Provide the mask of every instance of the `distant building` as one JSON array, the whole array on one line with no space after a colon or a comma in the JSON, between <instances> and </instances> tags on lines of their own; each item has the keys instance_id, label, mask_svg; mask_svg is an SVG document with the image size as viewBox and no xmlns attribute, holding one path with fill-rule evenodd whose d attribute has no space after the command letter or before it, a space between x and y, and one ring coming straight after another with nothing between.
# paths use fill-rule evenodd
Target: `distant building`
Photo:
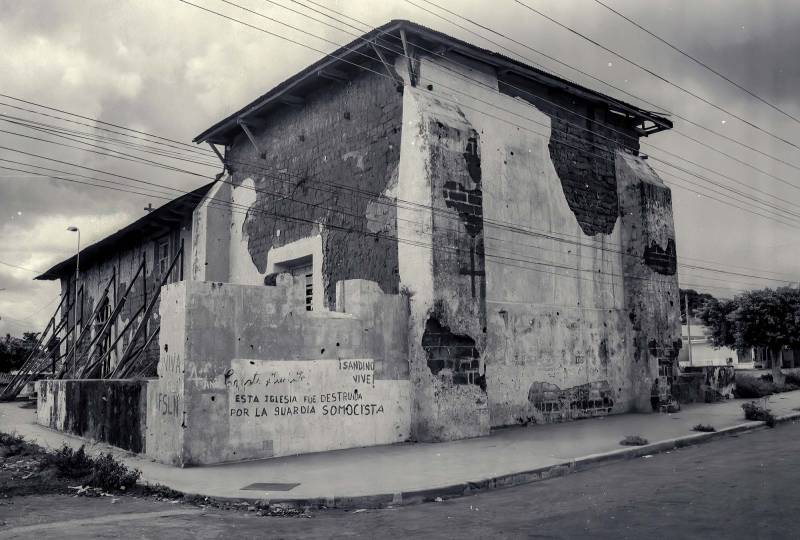
<instances>
[{"instance_id":1,"label":"distant building","mask_svg":"<svg viewBox=\"0 0 800 540\"><path fill-rule=\"evenodd\" d=\"M224 159L224 174L197 200L186 198L162 225L157 209L120 240L103 241L91 249L83 313L91 312L110 264L124 277L144 253L151 285L181 240L185 250L181 274L163 288L151 329L130 342L142 344L158 323L148 354L159 352L156 379L113 381L56 381L41 384L39 418L44 423L133 446L159 460L180 465L213 463L413 440L438 441L485 435L495 426L567 420L628 411L651 411L669 400L681 342L671 193L639 153L639 138L672 127L667 119L516 61L406 21L391 21L297 74L200 134L195 142L214 144ZM72 286L71 259L50 271ZM133 373L111 361L105 373ZM164 252L159 235L173 239ZM135 313L142 302L124 308Z\"/></svg>"},{"instance_id":2,"label":"distant building","mask_svg":"<svg viewBox=\"0 0 800 540\"><path fill-rule=\"evenodd\" d=\"M728 347L714 347L710 337L710 329L694 322L691 325L691 350L689 344L688 328L685 324L681 326L681 338L683 343L678 358L681 368L687 367L728 366L753 368L753 350L740 352Z\"/></svg>"}]
</instances>

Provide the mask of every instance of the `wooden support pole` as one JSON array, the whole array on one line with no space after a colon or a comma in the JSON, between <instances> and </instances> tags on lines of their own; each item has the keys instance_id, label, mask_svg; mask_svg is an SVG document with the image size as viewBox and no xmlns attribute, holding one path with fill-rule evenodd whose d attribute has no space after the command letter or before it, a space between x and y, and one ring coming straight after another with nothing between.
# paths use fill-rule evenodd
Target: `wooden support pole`
<instances>
[{"instance_id":1,"label":"wooden support pole","mask_svg":"<svg viewBox=\"0 0 800 540\"><path fill-rule=\"evenodd\" d=\"M377 56L383 64L385 69L391 78L399 85L403 86L403 81L401 79L390 65L382 53L373 41L371 45Z\"/></svg>"}]
</instances>

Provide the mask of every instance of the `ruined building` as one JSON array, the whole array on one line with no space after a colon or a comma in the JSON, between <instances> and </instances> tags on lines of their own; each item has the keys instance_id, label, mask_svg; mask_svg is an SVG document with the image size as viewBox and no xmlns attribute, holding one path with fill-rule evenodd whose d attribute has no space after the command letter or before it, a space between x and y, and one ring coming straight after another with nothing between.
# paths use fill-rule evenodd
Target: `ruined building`
<instances>
[{"instance_id":1,"label":"ruined building","mask_svg":"<svg viewBox=\"0 0 800 540\"><path fill-rule=\"evenodd\" d=\"M213 144L225 166L217 181L146 216L116 236L86 249L81 312L96 315L99 298L114 308L144 257L143 276L105 339L108 361L89 370L68 367L60 379L40 383L40 422L103 439L178 465L213 463L413 440L437 441L486 435L493 427L569 420L630 411L652 411L667 402L680 342L675 244L670 192L639 153L639 138L672 127L664 118L511 59L406 21L394 20L300 72L197 136L195 142ZM74 260L67 260L45 275L61 278L66 293L73 284ZM98 354L72 354L77 365ZM102 293L115 272L114 295ZM148 306L161 283L157 309ZM146 315L149 327L135 334ZM127 335L111 345L127 324Z\"/></svg>"}]
</instances>

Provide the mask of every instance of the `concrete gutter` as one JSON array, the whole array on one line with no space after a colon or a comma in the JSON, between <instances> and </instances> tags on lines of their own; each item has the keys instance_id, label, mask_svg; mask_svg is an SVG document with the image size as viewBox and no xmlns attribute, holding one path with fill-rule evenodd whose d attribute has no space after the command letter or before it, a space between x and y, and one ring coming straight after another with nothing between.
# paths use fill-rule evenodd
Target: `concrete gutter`
<instances>
[{"instance_id":1,"label":"concrete gutter","mask_svg":"<svg viewBox=\"0 0 800 540\"><path fill-rule=\"evenodd\" d=\"M312 498L277 498L209 497L221 501L239 501L265 506L304 509L314 509L333 508L346 510L361 509L373 509L440 501L476 494L480 492L517 486L563 476L619 461L653 455L708 442L725 437L766 428L766 423L762 421L751 421L710 432L693 434L664 440L640 446L626 447L603 453L593 454L561 462L557 464L479 480L458 483L420 490L359 496ZM800 411L776 417L776 424L800 421Z\"/></svg>"}]
</instances>

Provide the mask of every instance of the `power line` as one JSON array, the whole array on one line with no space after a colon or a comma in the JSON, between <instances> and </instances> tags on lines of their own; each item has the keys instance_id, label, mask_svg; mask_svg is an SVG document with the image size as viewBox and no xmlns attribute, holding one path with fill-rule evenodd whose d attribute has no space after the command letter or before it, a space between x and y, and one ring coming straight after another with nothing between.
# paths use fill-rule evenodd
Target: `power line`
<instances>
[{"instance_id":1,"label":"power line","mask_svg":"<svg viewBox=\"0 0 800 540\"><path fill-rule=\"evenodd\" d=\"M76 113L68 113L71 115L86 120L92 121L104 125L125 129L131 132L172 143L176 143L187 147L195 151L199 150L196 146L171 139L126 127L121 126L113 123L102 121L98 119L86 117ZM11 96L6 94L0 93L0 97L40 107L54 112L65 113L65 111L57 108L46 106L22 99Z\"/></svg>"},{"instance_id":2,"label":"power line","mask_svg":"<svg viewBox=\"0 0 800 540\"><path fill-rule=\"evenodd\" d=\"M771 281L781 281L788 282L790 281L760 276L755 276L751 274L746 274L721 270L712 268L702 267L694 265L681 265L702 270L754 278L761 279L765 279ZM329 211L341 213L339 214L349 215L357 217L362 217L351 214L347 214L329 207L326 207L303 201L292 201L302 204L312 206L321 207ZM610 250L607 248L583 244L577 242L573 242L591 248L608 251L625 255L624 253L618 250ZM147 196L151 194L142 194L142 193L129 190L121 190L117 188L113 188L106 186L95 186L98 187L102 187L108 189L114 189L121 191ZM242 205L236 205L232 203L228 203L224 202L232 207L230 208L238 207L242 208L245 212L235 212L238 213L246 213L252 209ZM50 175L51 178L55 178L75 182L74 180ZM278 195L278 194L264 190L260 190L256 189L257 192L265 192L272 195ZM11 170L16 170L22 172L31 172L15 168L1 167ZM567 267L565 268L580 271L587 271L586 269ZM550 239L554 239L562 242L566 240L555 237L550 237ZM89 185L94 185L86 182L76 182L79 183ZM537 261L533 264L543 264L548 265L548 263L542 263ZM289 218L289 216L281 216L279 215L275 217ZM160 185L150 182L147 184L156 185ZM179 191L177 188L168 188ZM160 197L158 198L169 199L166 197ZM103 181L110 182L106 180L100 180ZM397 241L401 241L399 237ZM1 160L4 161L11 161L9 160ZM503 241L500 239L494 239L497 240ZM528 232L523 230L522 232ZM561 253L561 251L555 251Z\"/></svg>"},{"instance_id":3,"label":"power line","mask_svg":"<svg viewBox=\"0 0 800 540\"><path fill-rule=\"evenodd\" d=\"M0 264L10 267L27 271L35 273L40 273L39 271L29 268L10 263L2 261L0 261Z\"/></svg>"},{"instance_id":4,"label":"power line","mask_svg":"<svg viewBox=\"0 0 800 540\"><path fill-rule=\"evenodd\" d=\"M546 58L566 68L576 72L635 99L665 114L671 115L697 128L729 141L763 156L799 171L800 166L768 153L730 136L702 125L690 119L642 97L632 94L570 64L533 47L512 37L473 20L429 0L421 0L447 13L487 31ZM512 50L507 47L453 21L441 15L416 4L410 0L404 0L416 7L450 23L497 46L510 53L520 57L530 63L535 64L532 60ZM692 141L715 151L720 152L702 141L673 127L671 131Z\"/></svg>"},{"instance_id":5,"label":"power line","mask_svg":"<svg viewBox=\"0 0 800 540\"><path fill-rule=\"evenodd\" d=\"M753 165L753 164L714 147L704 142L687 135L682 136L704 147L708 148L753 170L780 182L796 190L800 190L800 186ZM739 181L682 156L647 142L642 142L642 144L705 170L724 177L736 183L783 201L784 199ZM591 118L556 102L545 98L513 84L507 81L502 81L502 85L514 89L535 100L563 110L572 115L592 122L596 121ZM459 77L479 86L484 87L495 93L503 95L502 91L476 78L472 78L445 65L439 66ZM312 17L299 11L287 7L270 0L265 1L330 27L354 36L366 42L363 37L326 22ZM616 144L615 140L597 130L593 130L577 123L562 119L567 125L610 141ZM605 129L632 141L637 146L640 142L639 138L609 125L603 125ZM408 58L404 51L390 48L376 41L375 45L386 49L401 56ZM352 28L356 27L298 2L293 0L300 5L331 18ZM373 30L379 30L355 18L347 16L330 8L325 9L347 17ZM441 52L432 51L417 44L416 47L435 56L446 58ZM412 2L407 0L412 5L445 20L451 24L455 23ZM381 35L387 36L398 41L398 37L380 30ZM440 85L445 88L459 93L463 95L468 95L456 89L445 85ZM525 119L546 127L551 127L535 120L523 117ZM510 112L493 104L489 104L505 112ZM232 5L238 5L226 0L221 0ZM566 133L566 129L562 128L558 130ZM340 45L331 41L325 40L335 45ZM259 14L251 10L245 10L252 13ZM536 65L531 59L526 60ZM308 0L312 4L319 5L310 0ZM318 39L325 39L315 35ZM449 59L457 64L459 62ZM368 55L369 59L375 59ZM551 128L554 132L557 128ZM267 16L271 20L276 20Z\"/></svg>"},{"instance_id":6,"label":"power line","mask_svg":"<svg viewBox=\"0 0 800 540\"><path fill-rule=\"evenodd\" d=\"M720 175L736 183L738 183L744 185L743 183L736 180L732 178L726 176L721 173L714 171L711 169L709 169L705 168L706 169L710 171ZM778 197L773 195L766 192L764 192L755 188L750 187L752 186L747 186L748 188L753 189L756 191L759 191L768 195L769 196L776 198L778 198ZM779 207L774 207L776 210L784 212L789 212L784 209L782 209ZM518 116L521 118L523 118L530 121L536 122L535 120L529 119L528 118L517 115ZM698 176L688 171L685 171L685 169L680 169L683 170L689 174L691 174L695 176ZM690 162L702 168L704 168L703 166L695 163L694 162ZM227 0L222 0L225 1L229 4L234 5L238 5L231 2L227 2ZM724 189L731 189L726 187L728 186L720 186ZM373 60L374 60L374 58L367 55L367 57ZM318 36L314 36L320 39L324 39L326 38L321 38ZM238 20L230 18L232 20L239 22ZM27 103L33 103L23 100L21 101L25 101ZM247 10L254 13L256 13L251 10ZM271 20L275 20L276 19L268 18ZM211 13L215 13L216 15L216 11ZM703 179L705 179L701 177L697 177ZM140 157L136 156L137 159ZM757 215L762 215L760 214L754 214ZM500 110L506 110L504 109L500 108L502 109ZM534 133L539 133L534 131ZM665 163L669 164L670 163L664 162ZM360 67L364 67L362 66L357 66ZM327 40L325 41L329 41L331 40ZM335 44L336 43L332 42L330 43L334 43ZM668 153L670 152L664 151ZM175 159L179 159L181 158L177 158ZM196 162L194 163L198 163L200 162ZM164 139L163 137L160 138ZM211 166L210 163L209 166ZM306 7L308 6L303 6ZM251 26L253 25L248 25ZM295 28L297 27L292 27ZM122 126L117 126L120 127ZM577 126L580 127L582 126ZM543 134L538 134L541 135ZM204 164L206 163L201 163ZM795 187L797 186L792 186Z\"/></svg>"},{"instance_id":7,"label":"power line","mask_svg":"<svg viewBox=\"0 0 800 540\"><path fill-rule=\"evenodd\" d=\"M513 0L518 4L548 20L571 33L578 36L592 44L611 54L612 54L656 78L674 87L708 105L733 117L755 129L800 151L800 146L788 140L781 136L771 132L748 120L718 105L690 90L673 82L648 68L605 46L593 39L567 25L562 23L527 4L519 0Z\"/></svg>"},{"instance_id":8,"label":"power line","mask_svg":"<svg viewBox=\"0 0 800 540\"><path fill-rule=\"evenodd\" d=\"M283 25L299 31L316 38L327 42L337 46L345 48L348 50L353 51L350 47L344 46L320 36L318 36L315 34L303 31L296 27L282 22L272 17L266 16L253 10L243 7L235 3L228 0L220 0L228 4L237 7L243 10L261 17ZM528 121L541 125L545 127L550 127L550 126L532 119L522 116L517 113L508 110L498 106L498 105L481 100L473 96L469 96L476 100L491 106L497 108L502 111L507 112L513 115ZM712 170L702 166L693 162L689 162L712 172L728 179L736 183L738 183L756 191L761 191L772 197L774 197L780 200L778 197L758 189L751 186L747 186L747 185L737 180L723 174L717 171ZM690 172L685 169L680 169L692 175L704 180L708 181L708 179L699 176ZM440 85L449 89L462 94L469 95L451 87L444 85ZM366 57L371 60L378 60L371 56L363 54L358 51L354 51ZM781 179L779 179L796 189L800 189L800 187L796 186ZM773 205L772 209L773 208L779 211L790 212L779 207L774 207ZM596 132L593 132L604 138L608 139L610 138ZM544 135L535 131L528 129L528 131L533 131L531 132L536 133L539 135L544 136ZM231 20L237 21L239 20L230 17L224 16ZM577 126L575 123L576 127L583 129L587 129L582 126ZM725 189L731 189L727 187L719 185ZM210 10L205 10L211 12L216 14L217 13ZM518 125L511 123L518 127L523 127ZM756 201L762 204L768 204L766 203L761 203L761 201ZM667 150L663 152L669 153ZM494 117L502 120L504 120L500 118ZM333 56L332 54L328 56ZM496 92L498 90L493 90ZM527 129L526 127L522 129ZM590 129L586 131L591 131ZM768 172L764 174L769 174ZM278 3L277 5L281 6ZM464 106L461 103L460 105ZM253 25L247 25L252 26ZM273 3L275 2L270 2ZM316 20L318 19L313 19ZM243 23L246 24L248 23ZM326 24L328 23L323 23ZM359 38L362 39L364 38ZM493 115L488 115L491 116Z\"/></svg>"},{"instance_id":9,"label":"power line","mask_svg":"<svg viewBox=\"0 0 800 540\"><path fill-rule=\"evenodd\" d=\"M625 20L649 35L692 61L696 64L702 67L744 92L778 112L800 124L800 119L787 112L731 79L706 63L698 59L635 21L631 18L627 16L600 0L592 0L596 3Z\"/></svg>"},{"instance_id":10,"label":"power line","mask_svg":"<svg viewBox=\"0 0 800 540\"><path fill-rule=\"evenodd\" d=\"M660 151L678 158L709 172L716 174L729 180L737 184L744 186L757 192L762 193L770 197L783 202L785 199L762 190L756 188L722 173L709 168L671 152L658 147L654 145L648 144L648 145ZM511 84L504 83L511 87L520 91L540 101L542 101L565 110L569 113L585 119L592 122L593 120L583 115L577 114L573 111L557 103L543 98ZM800 190L800 187L788 181L756 167L751 164L739 159L734 156L729 156L731 158L759 172L775 179L795 189ZM446 66L442 66L446 69L454 73L458 76L466 79L481 86L484 86L499 94L502 93L496 89L477 79L471 78L457 72ZM616 143L613 139L595 130L592 130L573 122L566 122L571 126L573 126L580 130L588 132L607 140L610 140ZM326 14L320 11L308 7L303 4L299 4L318 13L325 15L352 28L355 28L359 31L364 31L347 23ZM610 130L632 140L636 141L638 144L638 139L626 133L609 126L605 126ZM310 17L298 11L276 3L271 0L265 0L265 1L306 17ZM355 18L347 16L330 8L326 8L328 10L346 17L370 28L368 24ZM310 19L350 34L352 33L330 24L315 18ZM548 128L549 126L535 120L516 114L519 117ZM728 154L699 141L697 142L718 152L728 157ZM430 51L424 47L417 45L417 47L432 54L444 57L441 53L437 53L434 51ZM391 49L379 44L388 50L407 57L403 51L398 51ZM497 106L497 105L484 102L501 110L512 114L516 113L512 112ZM394 39L398 39L397 37L382 31L380 33ZM444 87L462 94L468 95L445 85L441 85ZM678 168L694 176L698 176L679 167ZM654 158L663 163L673 166L668 162ZM226 0L222 0L232 5L238 5ZM311 0L307 0L312 4L319 5ZM420 7L412 2L408 2L416 7ZM705 180L714 183L703 177L702 177L697 177ZM725 189L731 189L726 186L719 186ZM428 10L424 10L435 15L440 16ZM566 129L562 128L560 131L566 132ZM779 209L779 211L788 212L783 209ZM251 10L245 10L253 13L255 13ZM378 30L380 29L372 28L372 30ZM555 127L550 129L556 131ZM271 20L275 20L275 19L267 17ZM359 35L358 38L364 40ZM330 42L337 46L335 42ZM780 207L773 207L777 209Z\"/></svg>"},{"instance_id":11,"label":"power line","mask_svg":"<svg viewBox=\"0 0 800 540\"><path fill-rule=\"evenodd\" d=\"M118 157L116 156L111 156L114 157Z\"/></svg>"}]
</instances>

